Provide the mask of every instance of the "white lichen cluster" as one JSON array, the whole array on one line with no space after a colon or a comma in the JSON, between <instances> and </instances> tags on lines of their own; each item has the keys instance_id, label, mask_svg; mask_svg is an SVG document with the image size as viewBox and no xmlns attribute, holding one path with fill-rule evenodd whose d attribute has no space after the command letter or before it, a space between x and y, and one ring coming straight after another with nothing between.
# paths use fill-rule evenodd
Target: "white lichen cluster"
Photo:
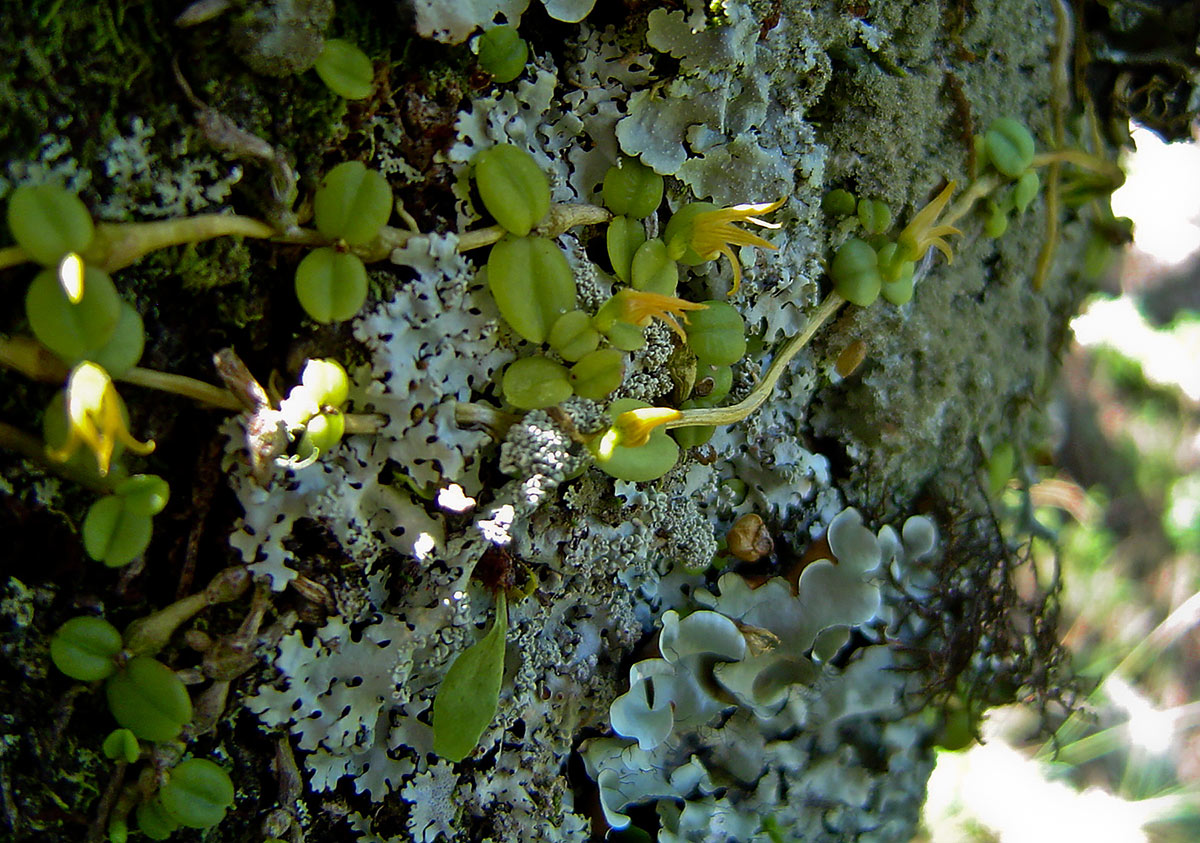
<instances>
[{"instance_id":1,"label":"white lichen cluster","mask_svg":"<svg viewBox=\"0 0 1200 843\"><path fill-rule=\"evenodd\" d=\"M883 571L899 571L932 551L935 532L923 516L908 519L902 540L887 526L876 535L864 527L857 511L847 508L829 524L828 541L834 559L809 562L795 583L776 576L755 589L736 573L722 576L715 592L698 590L690 614L670 610L662 616L656 657L637 662L629 670L629 690L612 703L609 722L619 737L590 740L581 748L589 774L597 781L606 820L615 828L627 826L629 806L656 801L661 821L660 840L771 840L782 831L791 839L819 839L831 829L863 840L901 840L921 800L921 787L908 776L926 770L920 751L923 728L899 715L911 681L886 646L857 646L846 656L850 630L878 643L884 624ZM885 776L868 774L862 748L883 747ZM853 733L883 732L857 746Z\"/></svg>"}]
</instances>

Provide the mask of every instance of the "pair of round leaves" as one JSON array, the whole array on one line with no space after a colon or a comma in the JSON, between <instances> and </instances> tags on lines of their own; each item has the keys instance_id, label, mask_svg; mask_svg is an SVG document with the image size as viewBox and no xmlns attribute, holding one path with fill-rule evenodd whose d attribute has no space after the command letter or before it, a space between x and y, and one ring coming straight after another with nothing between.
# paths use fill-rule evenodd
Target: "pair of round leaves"
<instances>
[{"instance_id":1,"label":"pair of round leaves","mask_svg":"<svg viewBox=\"0 0 1200 843\"><path fill-rule=\"evenodd\" d=\"M390 217L393 201L391 189L383 175L355 160L337 165L328 173L314 197L314 222L320 234L350 246L363 245L375 239ZM302 307L316 322L327 323L349 319L360 310L366 299L368 288L366 268L355 254L324 246L308 254L296 268L295 290Z\"/></svg>"},{"instance_id":2,"label":"pair of round leaves","mask_svg":"<svg viewBox=\"0 0 1200 843\"><path fill-rule=\"evenodd\" d=\"M501 144L479 152L474 159L475 176L480 196L486 209L505 230L518 237L524 237L547 216L550 206L550 188L547 176L528 152L512 144Z\"/></svg>"},{"instance_id":3,"label":"pair of round leaves","mask_svg":"<svg viewBox=\"0 0 1200 843\"><path fill-rule=\"evenodd\" d=\"M13 191L7 209L7 220L9 228L18 245L35 261L47 267L55 267L67 253L82 253L92 241L94 234L94 225L87 209L77 195L58 184L22 185Z\"/></svg>"},{"instance_id":4,"label":"pair of round leaves","mask_svg":"<svg viewBox=\"0 0 1200 843\"><path fill-rule=\"evenodd\" d=\"M883 201L864 198L858 201L857 208L857 216L864 230L871 234L879 234L887 230L892 220L892 213L890 207Z\"/></svg>"},{"instance_id":5,"label":"pair of round leaves","mask_svg":"<svg viewBox=\"0 0 1200 843\"><path fill-rule=\"evenodd\" d=\"M595 401L602 401L620 385L624 372L624 356L618 349L606 348L594 350L582 356L570 369L546 357L536 356L518 359L506 368L502 381L502 389L506 400L515 407L526 410L539 409L556 405L575 395Z\"/></svg>"},{"instance_id":6,"label":"pair of round leaves","mask_svg":"<svg viewBox=\"0 0 1200 843\"><path fill-rule=\"evenodd\" d=\"M1019 121L1009 117L1002 117L993 121L985 132L983 145L987 158L999 172L1012 179L1017 179L1032 166L1035 153L1035 142L1027 128Z\"/></svg>"},{"instance_id":7,"label":"pair of round leaves","mask_svg":"<svg viewBox=\"0 0 1200 843\"><path fill-rule=\"evenodd\" d=\"M553 241L541 237L507 236L493 246L487 262L488 284L501 314L516 333L530 342L541 343L546 340L552 328L563 314L576 309L576 285L571 268L562 252Z\"/></svg>"},{"instance_id":8,"label":"pair of round leaves","mask_svg":"<svg viewBox=\"0 0 1200 843\"><path fill-rule=\"evenodd\" d=\"M110 567L120 567L136 559L148 547L152 533L152 516L164 509L169 496L169 488L166 482L156 475L133 475L117 485L112 493L91 504L81 530L84 547L90 557Z\"/></svg>"},{"instance_id":9,"label":"pair of round leaves","mask_svg":"<svg viewBox=\"0 0 1200 843\"><path fill-rule=\"evenodd\" d=\"M529 52L527 44L519 35L516 29L509 25L500 25L492 28L483 33L478 40L478 59L480 67L491 75L496 83L507 83L517 78L523 71L527 61Z\"/></svg>"},{"instance_id":10,"label":"pair of round leaves","mask_svg":"<svg viewBox=\"0 0 1200 843\"><path fill-rule=\"evenodd\" d=\"M59 279L57 269L46 269L37 274L27 290L25 304L27 317L35 337L70 366L85 359L101 364L113 377L119 376L135 365L140 358L144 344L144 329L141 317L132 306L121 300L110 277L101 270L88 266L83 269L83 291L77 301L72 301Z\"/></svg>"},{"instance_id":11,"label":"pair of round leaves","mask_svg":"<svg viewBox=\"0 0 1200 843\"><path fill-rule=\"evenodd\" d=\"M900 306L908 302L913 294L914 262L902 260L895 243L886 243L878 253L869 243L858 238L851 238L838 249L829 270L835 285L835 292L858 307L868 307L882 294L892 304Z\"/></svg>"},{"instance_id":12,"label":"pair of round leaves","mask_svg":"<svg viewBox=\"0 0 1200 843\"><path fill-rule=\"evenodd\" d=\"M165 840L181 826L203 829L219 824L234 801L234 788L230 778L223 768L208 759L190 758L181 762L169 771L167 780L153 798L138 805L137 816L139 830L152 840Z\"/></svg>"},{"instance_id":13,"label":"pair of round leaves","mask_svg":"<svg viewBox=\"0 0 1200 843\"><path fill-rule=\"evenodd\" d=\"M703 303L707 308L689 313L684 327L688 345L696 356L699 363L714 366L729 366L741 359L746 351L745 323L737 309L725 301L710 300Z\"/></svg>"},{"instance_id":14,"label":"pair of round leaves","mask_svg":"<svg viewBox=\"0 0 1200 843\"><path fill-rule=\"evenodd\" d=\"M678 266L670 256L663 240L656 238L647 241L642 223L624 216L616 216L610 222L606 235L606 245L614 273L617 277L637 290L674 296L678 282Z\"/></svg>"}]
</instances>

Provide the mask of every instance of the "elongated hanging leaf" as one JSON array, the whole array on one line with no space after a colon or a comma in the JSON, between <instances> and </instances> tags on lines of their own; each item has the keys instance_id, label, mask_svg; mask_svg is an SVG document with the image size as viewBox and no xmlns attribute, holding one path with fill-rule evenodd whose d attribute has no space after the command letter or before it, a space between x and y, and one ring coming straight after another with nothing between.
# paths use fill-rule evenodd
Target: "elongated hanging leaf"
<instances>
[{"instance_id":1,"label":"elongated hanging leaf","mask_svg":"<svg viewBox=\"0 0 1200 843\"><path fill-rule=\"evenodd\" d=\"M450 761L459 762L472 751L495 715L503 673L508 618L505 596L502 590L498 595L495 623L484 637L458 655L448 671L437 693L433 706L434 752Z\"/></svg>"}]
</instances>

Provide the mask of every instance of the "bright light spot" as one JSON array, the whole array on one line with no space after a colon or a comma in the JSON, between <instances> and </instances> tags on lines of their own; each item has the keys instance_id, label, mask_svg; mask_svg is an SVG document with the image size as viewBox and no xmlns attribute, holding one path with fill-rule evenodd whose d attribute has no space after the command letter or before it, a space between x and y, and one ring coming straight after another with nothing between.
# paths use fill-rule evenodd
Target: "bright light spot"
<instances>
[{"instance_id":1,"label":"bright light spot","mask_svg":"<svg viewBox=\"0 0 1200 843\"><path fill-rule=\"evenodd\" d=\"M1131 744L1142 748L1154 755L1164 755L1173 744L1176 732L1174 715L1168 712L1159 711L1151 702L1135 688L1119 676L1112 674L1104 681L1104 691L1113 703L1129 715L1128 727Z\"/></svg>"},{"instance_id":2,"label":"bright light spot","mask_svg":"<svg viewBox=\"0 0 1200 843\"><path fill-rule=\"evenodd\" d=\"M1094 843L1142 843L1148 839L1142 826L1157 818L1150 815L1152 801L1128 802L1094 787L1078 793L1062 781L1049 781L1043 768L997 738L961 753L938 753L937 765L929 781L925 818L932 843L959 843L967 839L977 839L980 825L1002 843L1030 843L1037 841L1084 840Z\"/></svg>"},{"instance_id":3,"label":"bright light spot","mask_svg":"<svg viewBox=\"0 0 1200 843\"><path fill-rule=\"evenodd\" d=\"M1128 179L1112 196L1112 208L1115 215L1130 217L1135 223L1134 241L1138 249L1169 265L1181 263L1200 248L1200 192L1193 187L1200 183L1200 146L1193 142L1166 144L1146 128L1133 127L1132 134L1137 150L1123 162Z\"/></svg>"},{"instance_id":4,"label":"bright light spot","mask_svg":"<svg viewBox=\"0 0 1200 843\"><path fill-rule=\"evenodd\" d=\"M456 601L463 599L467 595L462 590L456 590L452 595L452 599Z\"/></svg>"},{"instance_id":5,"label":"bright light spot","mask_svg":"<svg viewBox=\"0 0 1200 843\"><path fill-rule=\"evenodd\" d=\"M510 504L505 504L492 510L493 518L486 520L480 521L478 525L481 532L486 539L496 545L508 545L512 540L510 528L515 518L515 508Z\"/></svg>"},{"instance_id":6,"label":"bright light spot","mask_svg":"<svg viewBox=\"0 0 1200 843\"><path fill-rule=\"evenodd\" d=\"M1105 345L1138 362L1149 380L1159 384L1178 387L1193 401L1200 401L1200 367L1195 362L1200 359L1200 321L1181 321L1169 330L1157 330L1147 323L1129 297L1096 301L1070 323L1077 340L1083 346Z\"/></svg>"},{"instance_id":7,"label":"bright light spot","mask_svg":"<svg viewBox=\"0 0 1200 843\"><path fill-rule=\"evenodd\" d=\"M83 288L84 282L84 267L82 259L78 254L69 253L61 259L58 269L59 279L62 289L72 304L78 304L82 298L84 292Z\"/></svg>"},{"instance_id":8,"label":"bright light spot","mask_svg":"<svg viewBox=\"0 0 1200 843\"><path fill-rule=\"evenodd\" d=\"M413 546L413 552L417 559L422 561L433 553L436 548L436 538L427 532L420 533Z\"/></svg>"},{"instance_id":9,"label":"bright light spot","mask_svg":"<svg viewBox=\"0 0 1200 843\"><path fill-rule=\"evenodd\" d=\"M455 513L464 513L474 508L477 500L465 494L464 488L457 484L452 484L439 490L437 496L437 503L440 508Z\"/></svg>"}]
</instances>

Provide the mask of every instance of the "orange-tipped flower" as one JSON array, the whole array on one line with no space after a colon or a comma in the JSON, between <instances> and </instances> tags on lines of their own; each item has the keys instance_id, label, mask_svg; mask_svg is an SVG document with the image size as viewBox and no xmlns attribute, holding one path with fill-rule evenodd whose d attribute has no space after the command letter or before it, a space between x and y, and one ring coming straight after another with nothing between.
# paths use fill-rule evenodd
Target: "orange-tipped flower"
<instances>
[{"instance_id":1,"label":"orange-tipped flower","mask_svg":"<svg viewBox=\"0 0 1200 843\"><path fill-rule=\"evenodd\" d=\"M48 454L54 459L65 461L83 444L96 456L100 476L107 475L115 447L118 440L136 454L145 455L154 451L154 442L141 442L135 439L127 428L121 400L107 372L97 364L86 361L76 366L68 379L66 405L68 420L67 437L61 448L49 450Z\"/></svg>"},{"instance_id":2,"label":"orange-tipped flower","mask_svg":"<svg viewBox=\"0 0 1200 843\"><path fill-rule=\"evenodd\" d=\"M734 223L745 222L767 229L780 229L780 224L759 219L757 215L774 211L784 204L786 196L772 203L743 204L730 207L699 211L691 219L691 234L685 241L702 261L712 260L723 254L730 260L733 276L733 284L730 295L736 292L740 284L742 272L734 247L751 246L775 250L779 248L755 233L737 227Z\"/></svg>"},{"instance_id":3,"label":"orange-tipped flower","mask_svg":"<svg viewBox=\"0 0 1200 843\"><path fill-rule=\"evenodd\" d=\"M917 213L899 235L898 244L901 251L903 260L915 261L921 258L930 246L934 246L945 255L949 263L953 262L953 253L945 237L951 235L961 235L961 230L949 225L936 225L937 219L947 205L956 186L956 181L951 181L936 197Z\"/></svg>"},{"instance_id":4,"label":"orange-tipped flower","mask_svg":"<svg viewBox=\"0 0 1200 843\"><path fill-rule=\"evenodd\" d=\"M676 297L626 288L613 295L611 299L602 306L596 317L595 323L598 330L605 331L616 320L643 327L648 324L651 318L659 318L665 322L682 338L686 340L686 334L674 317L678 316L687 322L686 312L707 309L707 305L688 301Z\"/></svg>"}]
</instances>

